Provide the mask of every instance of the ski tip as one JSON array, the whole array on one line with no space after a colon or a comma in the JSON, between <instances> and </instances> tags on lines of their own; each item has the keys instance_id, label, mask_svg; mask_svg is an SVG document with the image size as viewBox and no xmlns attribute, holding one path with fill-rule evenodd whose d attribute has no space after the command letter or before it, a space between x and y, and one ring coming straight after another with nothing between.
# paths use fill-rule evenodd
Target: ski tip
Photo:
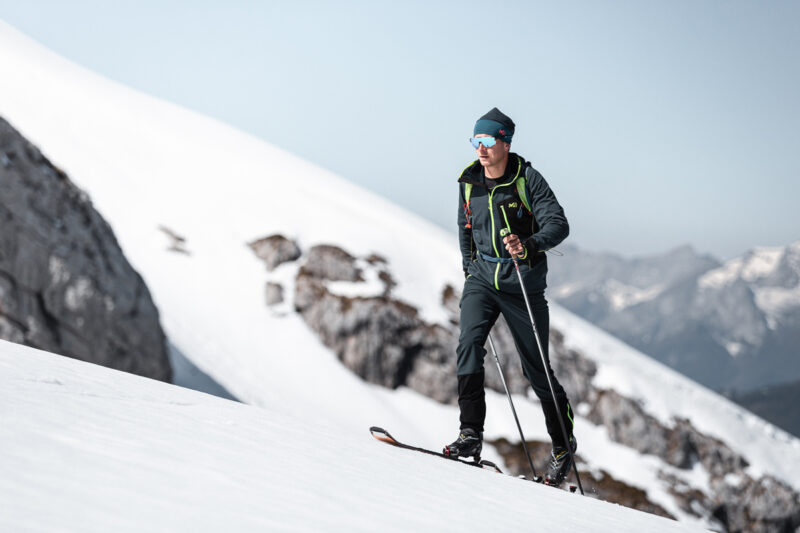
<instances>
[{"instance_id":1,"label":"ski tip","mask_svg":"<svg viewBox=\"0 0 800 533\"><path fill-rule=\"evenodd\" d=\"M577 486L575 485L570 485L569 488L569 492L574 493L576 492L577 488Z\"/></svg>"},{"instance_id":2,"label":"ski tip","mask_svg":"<svg viewBox=\"0 0 800 533\"><path fill-rule=\"evenodd\" d=\"M373 425L370 429L370 432L374 438L386 442L392 443L396 442L394 438L384 429Z\"/></svg>"},{"instance_id":3,"label":"ski tip","mask_svg":"<svg viewBox=\"0 0 800 533\"><path fill-rule=\"evenodd\" d=\"M479 463L483 468L487 469L492 470L498 473L503 473L501 469L494 463L490 461L486 460L480 460Z\"/></svg>"}]
</instances>

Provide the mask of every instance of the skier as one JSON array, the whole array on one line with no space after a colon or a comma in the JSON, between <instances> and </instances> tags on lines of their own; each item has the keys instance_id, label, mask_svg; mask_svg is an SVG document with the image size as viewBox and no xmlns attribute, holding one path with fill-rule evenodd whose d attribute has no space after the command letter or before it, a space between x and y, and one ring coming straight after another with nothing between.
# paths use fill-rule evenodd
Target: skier
<instances>
[{"instance_id":1,"label":"skier","mask_svg":"<svg viewBox=\"0 0 800 533\"><path fill-rule=\"evenodd\" d=\"M480 457L486 409L483 366L487 337L500 313L506 318L521 360L523 372L541 403L548 432L552 441L551 460L544 480L551 485L560 485L571 468L571 459L566 447L576 450L572 411L566 393L553 374L548 355L549 311L544 295L547 267L545 251L556 246L567 237L569 230L564 211L543 177L520 156L509 151L516 124L495 107L476 121L471 142L479 157L463 171L459 179L460 201L458 220L460 245L465 281L461 302L460 333L457 356L458 400L460 411L460 430L458 438L443 450L449 457ZM527 291L547 362L545 370L521 290ZM560 409L568 436L566 441L560 427L555 401ZM523 290L515 271L512 254L517 258L524 285ZM554 393L549 389L545 372L550 372Z\"/></svg>"}]
</instances>

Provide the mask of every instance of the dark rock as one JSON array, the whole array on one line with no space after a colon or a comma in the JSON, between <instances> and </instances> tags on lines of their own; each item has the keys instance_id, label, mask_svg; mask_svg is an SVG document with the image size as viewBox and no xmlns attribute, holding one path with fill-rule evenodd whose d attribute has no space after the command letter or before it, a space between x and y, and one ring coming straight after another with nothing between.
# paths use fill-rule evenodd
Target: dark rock
<instances>
[{"instance_id":1,"label":"dark rock","mask_svg":"<svg viewBox=\"0 0 800 533\"><path fill-rule=\"evenodd\" d=\"M605 425L611 439L644 453L656 455L677 468L690 469L699 461L709 475L711 491L708 495L687 487L675 477L662 473L662 478L672 487L671 492L684 510L698 516L711 515L728 531L794 531L800 524L800 495L789 486L767 475L757 480L746 474L748 462L723 442L700 432L686 419L674 420L673 427L667 428L654 418L646 414L636 402L611 391L598 391L588 418L596 423Z\"/></svg>"},{"instance_id":2,"label":"dark rock","mask_svg":"<svg viewBox=\"0 0 800 533\"><path fill-rule=\"evenodd\" d=\"M378 254L372 253L366 259L367 263L374 266L380 265L384 265L384 266L388 265L388 261L382 256Z\"/></svg>"},{"instance_id":3,"label":"dark rock","mask_svg":"<svg viewBox=\"0 0 800 533\"><path fill-rule=\"evenodd\" d=\"M390 297L392 290L396 285L396 283L391 275L387 270L381 270L378 272L378 276L384 286L384 289L382 293L383 297Z\"/></svg>"},{"instance_id":4,"label":"dark rock","mask_svg":"<svg viewBox=\"0 0 800 533\"><path fill-rule=\"evenodd\" d=\"M178 234L166 226L160 225L158 229L164 233L168 237L169 241L168 250L189 255L191 254L186 247L186 238Z\"/></svg>"},{"instance_id":5,"label":"dark rock","mask_svg":"<svg viewBox=\"0 0 800 533\"><path fill-rule=\"evenodd\" d=\"M460 310L460 294L451 284L446 284L442 292L442 297L441 302L443 307L450 313L451 321L456 325L458 325Z\"/></svg>"},{"instance_id":6,"label":"dark rock","mask_svg":"<svg viewBox=\"0 0 800 533\"><path fill-rule=\"evenodd\" d=\"M330 293L325 286L325 281L359 281L363 279L354 257L337 247L323 245L313 247L298 273L296 282L295 307L309 325L349 369L367 381L392 388L404 385L443 402L454 401L456 384L454 361L455 339L452 332L440 326L426 324L419 316L415 308L387 296L350 298Z\"/></svg>"},{"instance_id":7,"label":"dark rock","mask_svg":"<svg viewBox=\"0 0 800 533\"><path fill-rule=\"evenodd\" d=\"M275 234L261 239L256 240L248 244L258 257L264 261L268 270L271 271L281 264L287 262L297 260L301 255L301 251L298 245L293 241L279 234Z\"/></svg>"},{"instance_id":8,"label":"dark rock","mask_svg":"<svg viewBox=\"0 0 800 533\"><path fill-rule=\"evenodd\" d=\"M580 470L582 485L587 496L619 504L631 508L669 518L675 518L663 508L650 500L642 489L634 487L612 477L609 473L602 470L595 472L584 469ZM512 443L505 439L489 441L503 458L508 473L515 476L524 476L529 479L533 476L523 448L520 443ZM525 441L528 450L534 458L545 458L549 457L551 446L550 442L534 441ZM546 470L546 460L535 466L539 476ZM582 464L580 454L576 454L576 460L579 470ZM574 474L570 473L567 480L574 480Z\"/></svg>"},{"instance_id":9,"label":"dark rock","mask_svg":"<svg viewBox=\"0 0 800 533\"><path fill-rule=\"evenodd\" d=\"M712 477L722 477L730 473L738 473L749 466L748 462L741 456L729 448L726 444L719 440L703 434L694 427L688 419L677 419L669 434L670 441L684 441L689 443L690 453L698 459ZM671 462L678 467L677 461ZM683 462L687 462L684 458Z\"/></svg>"},{"instance_id":10,"label":"dark rock","mask_svg":"<svg viewBox=\"0 0 800 533\"><path fill-rule=\"evenodd\" d=\"M332 294L314 277L301 271L296 284L295 306L310 327L318 333L322 341L334 351L345 366L367 381L391 388L406 385L440 401L452 401L455 391L455 369L444 370L440 368L446 357L454 351L451 334L442 328L428 325L418 318L416 310L398 301L381 297L363 298L348 298Z\"/></svg>"},{"instance_id":11,"label":"dark rock","mask_svg":"<svg viewBox=\"0 0 800 533\"><path fill-rule=\"evenodd\" d=\"M593 395L593 389L592 381L597 372L597 365L591 360L574 350L570 350L565 346L563 334L556 329L551 327L549 349L551 365L559 381L567 392L571 403L575 406L588 401Z\"/></svg>"},{"instance_id":12,"label":"dark rock","mask_svg":"<svg viewBox=\"0 0 800 533\"><path fill-rule=\"evenodd\" d=\"M638 403L613 391L604 390L597 393L592 403L588 418L596 424L605 426L611 439L634 449L640 452L665 457L668 447L668 437L666 429L654 418L646 414Z\"/></svg>"},{"instance_id":13,"label":"dark rock","mask_svg":"<svg viewBox=\"0 0 800 533\"><path fill-rule=\"evenodd\" d=\"M731 484L719 477L712 479L713 503L713 514L725 527L728 532L792 532L800 528L800 500L797 493L783 483L770 476L764 476L757 480L744 476L737 483Z\"/></svg>"},{"instance_id":14,"label":"dark rock","mask_svg":"<svg viewBox=\"0 0 800 533\"><path fill-rule=\"evenodd\" d=\"M496 323L491 332L491 337L493 341L508 389L513 394L526 395L532 391L529 383L523 375L519 358L510 330L504 318L499 316ZM506 394L488 339L485 347L487 353L484 365L485 369L485 383L488 388Z\"/></svg>"},{"instance_id":15,"label":"dark rock","mask_svg":"<svg viewBox=\"0 0 800 533\"><path fill-rule=\"evenodd\" d=\"M361 270L356 265L356 258L340 248L329 245L319 245L310 248L308 259L301 269L299 275L307 275L320 280L357 282L364 281Z\"/></svg>"},{"instance_id":16,"label":"dark rock","mask_svg":"<svg viewBox=\"0 0 800 533\"><path fill-rule=\"evenodd\" d=\"M706 494L699 490L688 485L681 479L673 475L663 471L659 471L658 476L667 486L670 493L678 505L684 512L698 516L705 516L709 514L708 509L712 509L713 505Z\"/></svg>"},{"instance_id":17,"label":"dark rock","mask_svg":"<svg viewBox=\"0 0 800 533\"><path fill-rule=\"evenodd\" d=\"M668 511L656 503L650 500L645 491L638 487L632 486L615 478L604 470L600 470L596 473L592 471L585 471L588 478L585 484L585 490L597 495L599 499L619 504L634 509L667 518L676 519Z\"/></svg>"},{"instance_id":18,"label":"dark rock","mask_svg":"<svg viewBox=\"0 0 800 533\"><path fill-rule=\"evenodd\" d=\"M39 150L28 142L5 121L0 118L0 152L5 163L0 168L0 336L5 339L116 369L167 381L172 377L164 334L160 326L158 312L142 279L133 269L124 256L110 227L93 207L87 195L76 187L65 174L50 163Z\"/></svg>"},{"instance_id":19,"label":"dark rock","mask_svg":"<svg viewBox=\"0 0 800 533\"><path fill-rule=\"evenodd\" d=\"M283 291L283 287L278 283L272 282L268 282L266 285L265 295L266 303L269 306L276 305L284 301Z\"/></svg>"}]
</instances>

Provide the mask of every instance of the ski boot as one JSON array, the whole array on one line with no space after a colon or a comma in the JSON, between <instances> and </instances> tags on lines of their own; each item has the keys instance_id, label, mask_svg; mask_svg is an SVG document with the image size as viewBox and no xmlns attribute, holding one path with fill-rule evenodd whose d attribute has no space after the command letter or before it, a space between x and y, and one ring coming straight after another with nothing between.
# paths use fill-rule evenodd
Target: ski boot
<instances>
[{"instance_id":1,"label":"ski boot","mask_svg":"<svg viewBox=\"0 0 800 533\"><path fill-rule=\"evenodd\" d=\"M571 456L566 447L553 446L551 453L551 460L548 467L544 482L547 485L558 487L564 480L568 474L572 465ZM574 436L570 436L570 446L574 455L577 448L577 442Z\"/></svg>"},{"instance_id":2,"label":"ski boot","mask_svg":"<svg viewBox=\"0 0 800 533\"><path fill-rule=\"evenodd\" d=\"M455 459L462 457L474 457L474 461L480 461L480 454L482 450L482 433L470 428L465 428L460 431L459 437L452 443L444 447L443 454L448 457Z\"/></svg>"}]
</instances>

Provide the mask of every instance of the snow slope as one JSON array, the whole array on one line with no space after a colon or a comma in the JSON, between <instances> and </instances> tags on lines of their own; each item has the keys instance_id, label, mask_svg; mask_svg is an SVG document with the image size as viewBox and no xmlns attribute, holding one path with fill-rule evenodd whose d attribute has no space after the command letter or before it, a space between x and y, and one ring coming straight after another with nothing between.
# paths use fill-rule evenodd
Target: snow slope
<instances>
[{"instance_id":1,"label":"snow slope","mask_svg":"<svg viewBox=\"0 0 800 533\"><path fill-rule=\"evenodd\" d=\"M85 190L112 226L127 257L147 281L171 343L243 402L264 408L264 414L249 414L321 428L366 457L376 452L365 430L371 425L383 425L401 438L434 448L452 440L458 417L454 407L440 405L407 390L391 391L365 384L343 367L293 312L273 313L263 303L263 286L268 279L284 281L290 294L294 265L284 265L269 275L245 243L276 232L296 239L304 250L319 243L334 243L361 257L374 252L386 258L397 285L394 295L420 309L427 321L445 320L440 300L444 283L461 284L460 258L453 236L332 174L218 122L123 87L67 62L0 22L0 112ZM798 442L691 382L676 376L554 305L553 325L587 356L608 365L598 376L605 384L645 398L660 417L686 416L745 454L756 472L770 472L800 489L800 448ZM651 499L678 517L686 518L657 480L657 470L665 465L652 457L643 457L610 441L604 431L579 418L581 450L595 468L603 468L619 479L647 490ZM515 437L515 427L503 396L489 394L487 438ZM544 423L537 405L517 399L527 438L545 439ZM161 224L186 237L191 256L169 252ZM693 485L703 484L702 477L693 472ZM743 439L742 426L755 430ZM773 457L783 457L783 465L777 465Z\"/></svg>"},{"instance_id":2,"label":"snow slope","mask_svg":"<svg viewBox=\"0 0 800 533\"><path fill-rule=\"evenodd\" d=\"M81 187L88 191L99 211L108 219L129 259L145 279L161 311L167 335L178 348L241 400L266 405L303 390L324 391L326 381L354 382L322 346L313 340L298 316L275 321L263 304L262 289L267 273L245 243L278 231L298 240L303 247L333 241L355 254L391 253L391 270L399 281L395 295L418 306L429 321L444 320L445 314L439 303L444 283L460 277L458 252L444 231L353 185L332 174L222 124L115 84L66 62L6 26L0 24L0 69L15 73L0 84L0 113L37 145ZM165 252L167 240L159 227L163 225L185 236L191 257ZM330 397L320 394L302 408L324 406ZM420 268L419 251L426 255L425 268Z\"/></svg>"},{"instance_id":3,"label":"snow slope","mask_svg":"<svg viewBox=\"0 0 800 533\"><path fill-rule=\"evenodd\" d=\"M554 531L676 532L696 531L700 528L417 453L397 450L368 437L366 429L359 435L323 426L310 428L301 421L273 410L260 409L174 386L0 341L0 442L4 443L0 461L0 531L34 531L129 532L152 531L508 531L533 528Z\"/></svg>"}]
</instances>

